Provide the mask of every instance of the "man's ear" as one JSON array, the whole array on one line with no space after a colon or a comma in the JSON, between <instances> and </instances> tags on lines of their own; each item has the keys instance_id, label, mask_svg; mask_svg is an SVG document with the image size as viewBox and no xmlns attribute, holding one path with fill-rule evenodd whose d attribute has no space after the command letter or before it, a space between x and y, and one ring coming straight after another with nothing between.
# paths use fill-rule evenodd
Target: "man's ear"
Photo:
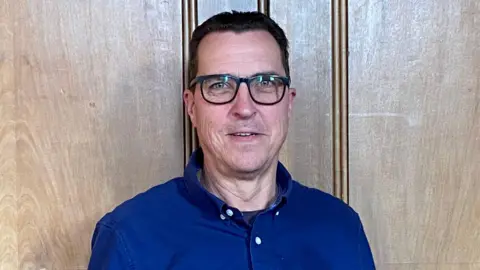
<instances>
[{"instance_id":1,"label":"man's ear","mask_svg":"<svg viewBox=\"0 0 480 270\"><path fill-rule=\"evenodd\" d=\"M192 123L193 127L196 127L196 120L194 108L195 104L195 93L189 89L185 89L183 94L183 98L185 106L185 108L189 116Z\"/></svg>"},{"instance_id":2,"label":"man's ear","mask_svg":"<svg viewBox=\"0 0 480 270\"><path fill-rule=\"evenodd\" d=\"M287 94L288 102L288 118L290 118L292 113L293 106L293 102L296 95L296 89L294 88L289 88L288 91L288 96Z\"/></svg>"}]
</instances>

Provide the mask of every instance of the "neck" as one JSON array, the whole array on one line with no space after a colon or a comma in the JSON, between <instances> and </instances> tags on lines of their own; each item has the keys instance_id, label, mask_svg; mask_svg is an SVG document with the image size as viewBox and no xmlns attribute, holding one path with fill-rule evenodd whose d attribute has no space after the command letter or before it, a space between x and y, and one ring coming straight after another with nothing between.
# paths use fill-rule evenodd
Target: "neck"
<instances>
[{"instance_id":1,"label":"neck","mask_svg":"<svg viewBox=\"0 0 480 270\"><path fill-rule=\"evenodd\" d=\"M258 173L246 175L237 175L232 178L231 174L223 173L214 166L205 161L202 173L201 182L205 189L216 196L221 199L230 206L234 207L242 211L255 211L262 210L268 207L275 199L277 191L276 178L277 163L274 163L266 169Z\"/></svg>"}]
</instances>

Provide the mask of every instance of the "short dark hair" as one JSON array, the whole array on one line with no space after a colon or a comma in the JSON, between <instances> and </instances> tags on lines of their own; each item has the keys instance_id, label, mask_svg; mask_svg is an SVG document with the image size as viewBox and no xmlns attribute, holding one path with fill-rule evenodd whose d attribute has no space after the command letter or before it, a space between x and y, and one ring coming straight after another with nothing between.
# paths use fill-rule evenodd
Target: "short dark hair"
<instances>
[{"instance_id":1,"label":"short dark hair","mask_svg":"<svg viewBox=\"0 0 480 270\"><path fill-rule=\"evenodd\" d=\"M290 76L289 65L288 59L289 55L288 49L289 43L287 38L282 28L273 20L264 14L259 12L245 12L234 11L230 12L223 12L212 16L194 30L189 46L188 82L189 84L195 77L198 70L198 48L201 41L208 33L219 32L232 31L236 33L240 33L255 30L265 30L271 34L279 45L281 52L282 62L287 76Z\"/></svg>"}]
</instances>

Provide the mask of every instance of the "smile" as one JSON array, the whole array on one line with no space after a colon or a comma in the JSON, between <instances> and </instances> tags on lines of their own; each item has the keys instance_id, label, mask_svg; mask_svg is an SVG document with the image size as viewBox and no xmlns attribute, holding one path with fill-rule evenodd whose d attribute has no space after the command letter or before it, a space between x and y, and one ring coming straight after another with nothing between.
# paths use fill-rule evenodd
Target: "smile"
<instances>
[{"instance_id":1,"label":"smile","mask_svg":"<svg viewBox=\"0 0 480 270\"><path fill-rule=\"evenodd\" d=\"M258 135L257 133L243 132L239 132L237 133L233 133L229 135L236 136L245 137L249 136L253 136Z\"/></svg>"}]
</instances>

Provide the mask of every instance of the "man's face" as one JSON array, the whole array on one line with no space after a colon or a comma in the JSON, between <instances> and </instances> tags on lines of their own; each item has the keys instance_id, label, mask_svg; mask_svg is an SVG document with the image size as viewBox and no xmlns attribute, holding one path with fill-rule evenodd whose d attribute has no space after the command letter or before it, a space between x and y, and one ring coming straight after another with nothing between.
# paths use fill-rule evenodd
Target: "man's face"
<instances>
[{"instance_id":1,"label":"man's face","mask_svg":"<svg viewBox=\"0 0 480 270\"><path fill-rule=\"evenodd\" d=\"M255 103L249 95L247 85L241 82L236 98L231 102L221 105L210 104L203 99L199 83L195 87L195 91L186 90L184 94L184 100L193 125L196 129L206 161L212 162L220 171L229 171L237 174L254 173L267 168L272 162L276 162L281 147L286 138L295 90L287 87L285 95L281 101L274 105L260 105ZM280 49L274 38L267 31L249 31L238 34L232 32L210 33L202 39L198 49L198 69L197 76L215 74L229 74L240 77L248 77L260 73L274 73L285 77L285 70L282 63ZM256 135L244 136L250 132Z\"/></svg>"}]
</instances>

